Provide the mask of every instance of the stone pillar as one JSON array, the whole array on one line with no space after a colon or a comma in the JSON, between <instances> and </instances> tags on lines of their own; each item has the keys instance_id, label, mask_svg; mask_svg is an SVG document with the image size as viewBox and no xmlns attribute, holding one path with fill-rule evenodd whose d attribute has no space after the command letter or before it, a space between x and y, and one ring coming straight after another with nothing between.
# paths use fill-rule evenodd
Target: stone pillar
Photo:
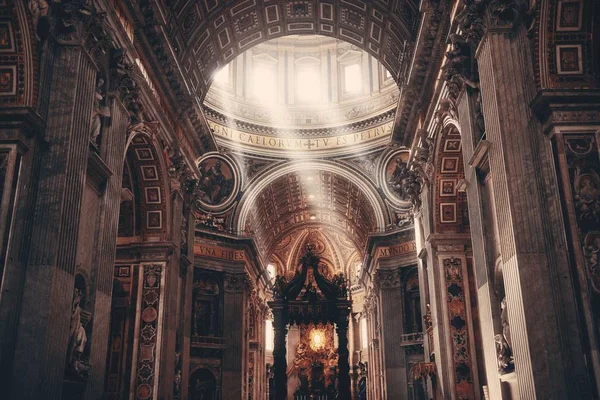
<instances>
[{"instance_id":1,"label":"stone pillar","mask_svg":"<svg viewBox=\"0 0 600 400\"><path fill-rule=\"evenodd\" d=\"M110 122L105 126L102 135L103 159L113 175L107 179L105 191L100 203L100 217L97 224L99 235L98 244L95 248L92 263L92 286L97 290L92 294L93 313L94 321L93 330L88 338L91 342L90 359L92 369L86 391L86 399L95 400L104 393L106 366L106 356L110 333L111 298L116 250L116 238L118 229L119 207L121 196L123 157L125 151L128 126L130 122L128 112L122 103L118 98L111 98L110 103Z\"/></svg>"},{"instance_id":2,"label":"stone pillar","mask_svg":"<svg viewBox=\"0 0 600 400\"><path fill-rule=\"evenodd\" d=\"M368 398L383 399L384 376L382 371L380 331L379 308L379 302L375 294L376 288L373 288L366 301L366 307L369 336L369 341L368 358L369 362L368 369L368 390L369 394Z\"/></svg>"},{"instance_id":3,"label":"stone pillar","mask_svg":"<svg viewBox=\"0 0 600 400\"><path fill-rule=\"evenodd\" d=\"M136 400L148 399L159 400L159 388L161 369L163 334L165 327L165 298L166 262L162 261L141 263L139 268L134 340L130 386L130 398Z\"/></svg>"},{"instance_id":4,"label":"stone pillar","mask_svg":"<svg viewBox=\"0 0 600 400\"><path fill-rule=\"evenodd\" d=\"M161 372L159 386L159 394L160 398L168 398L172 396L174 392L175 373L176 365L179 361L176 354L181 351L175 347L178 343L178 326L180 326L180 320L181 314L178 312L181 304L181 294L179 288L180 284L181 252L181 242L182 228L181 230L184 209L183 198L177 180L171 183L171 219L173 228L171 231L171 240L175 244L173 254L169 259L165 274L166 278L165 285L166 289L165 293L164 306L166 311L165 315L164 326L162 333L162 349ZM183 234L188 234L186 230Z\"/></svg>"},{"instance_id":5,"label":"stone pillar","mask_svg":"<svg viewBox=\"0 0 600 400\"><path fill-rule=\"evenodd\" d=\"M49 88L47 98L40 100L53 112L48 114L44 138L48 146L39 154L40 169L34 186L37 190L35 204L31 213L33 223L30 245L22 251L27 257L18 331L14 349L14 359L11 380L12 387L8 399L57 399L61 397L69 333L69 324L74 286L75 261L81 202L86 172L93 100L95 93L97 67L82 44L85 34L84 23L78 18L86 18L76 10L72 10L69 21L56 21L57 24L66 23L75 29L71 32L54 32L46 48L47 61L45 74ZM75 2L56 6L60 8L77 8L79 3Z\"/></svg>"},{"instance_id":6,"label":"stone pillar","mask_svg":"<svg viewBox=\"0 0 600 400\"><path fill-rule=\"evenodd\" d=\"M496 247L494 243L498 243L495 216L491 213L485 212L494 208L493 199L487 199L485 195L485 189L480 180L478 169L486 169L475 160L483 158L481 153L487 148L488 142L479 140L481 133L476 125L476 118L482 116L477 114L479 92L467 87L458 100L457 108L460 122L463 160L466 160L464 167L469 214L475 280L477 293L471 294L477 298L486 381L490 398L502 398L502 394L498 370L498 363L494 338L496 333L501 333L501 327L495 326L495 321L500 321L500 300L495 293L494 280L491 274L495 265Z\"/></svg>"},{"instance_id":7,"label":"stone pillar","mask_svg":"<svg viewBox=\"0 0 600 400\"><path fill-rule=\"evenodd\" d=\"M186 251L181 257L182 291L182 320L180 324L182 330L181 334L181 379L182 385L180 395L182 399L187 399L188 395L190 376L190 357L192 320L191 316L193 306L192 301L193 293L194 253L193 249L194 237L194 225L195 223L193 214L190 210L186 210L186 218L185 233L188 237L185 245L182 244L182 248L186 246Z\"/></svg>"},{"instance_id":8,"label":"stone pillar","mask_svg":"<svg viewBox=\"0 0 600 400\"><path fill-rule=\"evenodd\" d=\"M385 398L392 399L408 398L407 387L407 376L405 354L403 349L399 344L401 335L403 331L403 302L399 269L384 269L380 266L377 272L381 312L382 327L381 344L381 352L383 357L385 390Z\"/></svg>"},{"instance_id":9,"label":"stone pillar","mask_svg":"<svg viewBox=\"0 0 600 400\"><path fill-rule=\"evenodd\" d=\"M273 324L274 332L274 346L273 353L274 363L273 367L274 371L275 389L275 400L287 400L287 373L286 350L287 322L287 305L278 303L271 306L274 318Z\"/></svg>"},{"instance_id":10,"label":"stone pillar","mask_svg":"<svg viewBox=\"0 0 600 400\"><path fill-rule=\"evenodd\" d=\"M442 355L441 360L436 359L439 368L447 371L448 378L447 385L444 389L444 393L452 399L480 399L479 381L474 340L473 317L471 311L471 295L467 268L466 245L456 238L452 244L444 242L444 244L439 243L439 235L432 245L436 257L436 264L440 270L439 280L435 282L440 297L440 306L437 318L440 325L438 332L440 345L440 352L435 353ZM468 237L463 236L463 240L468 243ZM460 234L451 234L455 237L460 237Z\"/></svg>"},{"instance_id":11,"label":"stone pillar","mask_svg":"<svg viewBox=\"0 0 600 400\"><path fill-rule=\"evenodd\" d=\"M16 342L18 338L19 309L25 278L26 259L21 256L23 248L27 249L30 244L32 221L30 217L35 200L32 181L38 173L41 136L44 124L40 117L31 108L1 107L0 112L0 143L6 163L1 200L2 204L2 219L0 223L5 228L2 232L3 246L4 259L0 269L0 286L2 290L0 297L0 355L0 371L7 371L0 375L0 387L4 387L4 393L10 393L11 379L11 369ZM12 211L10 205L14 205Z\"/></svg>"},{"instance_id":12,"label":"stone pillar","mask_svg":"<svg viewBox=\"0 0 600 400\"><path fill-rule=\"evenodd\" d=\"M344 399L350 399L350 371L349 362L348 339L348 323L349 309L346 304L338 305L338 316L336 319L336 330L338 337L338 386L339 398Z\"/></svg>"},{"instance_id":13,"label":"stone pillar","mask_svg":"<svg viewBox=\"0 0 600 400\"><path fill-rule=\"evenodd\" d=\"M223 400L238 400L242 398L242 390L244 383L244 365L245 361L244 357L245 329L245 300L244 287L245 275L226 273L224 285L224 330L223 335L226 348L225 349L223 359L222 384L222 396Z\"/></svg>"},{"instance_id":14,"label":"stone pillar","mask_svg":"<svg viewBox=\"0 0 600 400\"><path fill-rule=\"evenodd\" d=\"M530 43L527 37L527 28L517 20L505 20L518 13L503 12L497 7L504 2L494 2L489 10L490 26L477 51L486 132L490 147L488 154L496 208L508 313L520 398L590 398L590 389L578 326L568 256L565 251L564 228L560 214L560 202L549 141L544 138L540 123L533 117L529 105L535 94L535 80L531 64Z\"/></svg>"}]
</instances>

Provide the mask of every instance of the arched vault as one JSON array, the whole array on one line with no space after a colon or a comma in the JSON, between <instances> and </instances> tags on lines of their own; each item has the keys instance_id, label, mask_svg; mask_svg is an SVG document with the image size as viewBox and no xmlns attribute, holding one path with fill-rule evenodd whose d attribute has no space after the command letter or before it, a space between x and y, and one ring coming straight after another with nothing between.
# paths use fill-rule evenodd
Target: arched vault
<instances>
[{"instance_id":1,"label":"arched vault","mask_svg":"<svg viewBox=\"0 0 600 400\"><path fill-rule=\"evenodd\" d=\"M264 256L268 256L281 237L297 230L306 229L316 223L352 242L359 250L365 246L369 234L384 230L389 223L389 215L379 194L370 181L358 171L327 161L295 161L264 172L243 195L234 218L234 229L241 233L245 231L252 231Z\"/></svg>"}]
</instances>

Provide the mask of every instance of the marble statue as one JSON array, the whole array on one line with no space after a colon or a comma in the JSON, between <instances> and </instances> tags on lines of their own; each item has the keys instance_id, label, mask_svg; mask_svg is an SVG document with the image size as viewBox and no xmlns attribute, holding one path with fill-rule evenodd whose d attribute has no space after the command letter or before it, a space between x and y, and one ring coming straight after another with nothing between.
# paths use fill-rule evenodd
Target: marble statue
<instances>
[{"instance_id":1,"label":"marble statue","mask_svg":"<svg viewBox=\"0 0 600 400\"><path fill-rule=\"evenodd\" d=\"M69 337L67 357L67 369L79 379L85 379L85 378L89 372L89 364L83 359L83 355L87 341L87 335L81 321L82 310L80 304L83 296L81 290L75 287L73 298L69 333Z\"/></svg>"},{"instance_id":2,"label":"marble statue","mask_svg":"<svg viewBox=\"0 0 600 400\"><path fill-rule=\"evenodd\" d=\"M99 77L96 87L94 100L94 104L92 112L92 121L90 133L90 139L93 143L97 144L97 139L101 133L102 123L102 117L106 117L110 116L109 109L101 104L104 98L103 90L104 92L104 80Z\"/></svg>"}]
</instances>

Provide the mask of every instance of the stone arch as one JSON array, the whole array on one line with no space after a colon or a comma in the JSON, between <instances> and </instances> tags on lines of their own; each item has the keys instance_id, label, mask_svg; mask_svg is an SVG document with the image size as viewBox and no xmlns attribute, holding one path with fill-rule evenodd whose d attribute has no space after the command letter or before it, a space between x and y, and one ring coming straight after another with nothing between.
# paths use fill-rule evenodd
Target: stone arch
<instances>
[{"instance_id":1,"label":"stone arch","mask_svg":"<svg viewBox=\"0 0 600 400\"><path fill-rule=\"evenodd\" d=\"M542 0L537 2L536 11L537 17L534 26L535 35L534 64L537 86L543 89L579 89L599 86L598 76L600 72L600 33L597 28L593 30L593 23L600 15L600 2L593 0L575 0L571 1L551 0Z\"/></svg>"},{"instance_id":2,"label":"stone arch","mask_svg":"<svg viewBox=\"0 0 600 400\"><path fill-rule=\"evenodd\" d=\"M0 95L0 106L27 106L35 108L37 100L39 87L38 68L37 64L38 60L35 35L35 18L31 12L26 9L26 2L12 0L8 0L1 3L0 8L0 28L6 40L0 55L1 71L3 79L3 84L6 88Z\"/></svg>"},{"instance_id":3,"label":"stone arch","mask_svg":"<svg viewBox=\"0 0 600 400\"><path fill-rule=\"evenodd\" d=\"M171 232L170 203L171 199L167 175L166 165L163 152L151 133L144 126L139 129L130 129L124 156L124 169L123 190L129 182L131 189L132 201L131 212L134 216L134 222L131 236L138 237L143 241L151 237L166 240ZM124 211L122 198L121 212ZM122 220L120 215L120 229Z\"/></svg>"},{"instance_id":4,"label":"stone arch","mask_svg":"<svg viewBox=\"0 0 600 400\"><path fill-rule=\"evenodd\" d=\"M259 2L232 3L222 7L217 1L193 2L180 2L172 8L174 14L172 30L177 33L184 46L179 50L184 70L194 71L192 75L197 77L193 83L198 95L202 100L216 71L243 52L260 43L286 35L317 34L343 40L373 55L390 71L394 79L398 80L402 72L401 67L409 52L410 45L415 33L418 17L418 2L413 0L391 1L357 1L336 4L308 1L297 1L293 2L275 1L264 5Z\"/></svg>"},{"instance_id":5,"label":"stone arch","mask_svg":"<svg viewBox=\"0 0 600 400\"><path fill-rule=\"evenodd\" d=\"M376 220L376 229L382 231L390 222L390 217L380 197L378 192L369 179L363 173L348 166L341 166L335 163L322 160L307 160L305 161L296 161L288 163L266 171L256 178L252 187L242 195L233 219L233 230L242 233L245 227L246 220L248 219L250 211L258 195L272 182L281 177L291 172L320 171L325 171L342 176L357 186L365 196L374 212Z\"/></svg>"},{"instance_id":6,"label":"stone arch","mask_svg":"<svg viewBox=\"0 0 600 400\"><path fill-rule=\"evenodd\" d=\"M193 396L197 395L199 391L203 390L206 391L203 398L214 400L220 397L218 392L220 387L219 373L215 368L204 365L198 365L190 370L189 391L190 395Z\"/></svg>"},{"instance_id":7,"label":"stone arch","mask_svg":"<svg viewBox=\"0 0 600 400\"><path fill-rule=\"evenodd\" d=\"M464 180L464 167L462 151L462 141L459 123L453 118L447 115L441 122L435 136L433 166L434 170L431 185L432 190L430 194L431 198L433 221L433 232L438 233L463 233L469 231L469 225L466 192L459 190Z\"/></svg>"}]
</instances>

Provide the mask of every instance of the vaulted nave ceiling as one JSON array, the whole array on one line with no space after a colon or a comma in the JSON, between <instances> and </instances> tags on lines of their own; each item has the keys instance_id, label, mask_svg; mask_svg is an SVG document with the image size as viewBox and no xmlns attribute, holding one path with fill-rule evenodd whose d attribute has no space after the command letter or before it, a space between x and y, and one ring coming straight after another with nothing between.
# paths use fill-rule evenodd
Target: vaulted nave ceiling
<instances>
[{"instance_id":1,"label":"vaulted nave ceiling","mask_svg":"<svg viewBox=\"0 0 600 400\"><path fill-rule=\"evenodd\" d=\"M310 171L308 172L292 172L277 179L264 188L257 197L248 222L250 226L254 227L257 238L261 241L261 245L269 254L280 239L296 229L303 229L306 225L325 226L329 230L350 239L356 248L363 248L366 243L367 235L377 229L375 213L361 189L344 177L325 171Z\"/></svg>"}]
</instances>

